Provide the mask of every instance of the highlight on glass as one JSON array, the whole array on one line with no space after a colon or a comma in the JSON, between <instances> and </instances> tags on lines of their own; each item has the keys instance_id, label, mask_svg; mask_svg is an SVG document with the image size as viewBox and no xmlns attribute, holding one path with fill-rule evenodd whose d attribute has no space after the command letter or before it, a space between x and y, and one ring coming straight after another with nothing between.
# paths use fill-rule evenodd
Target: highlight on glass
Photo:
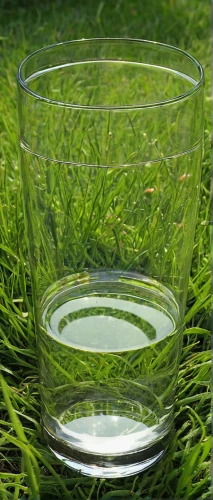
<instances>
[{"instance_id":1,"label":"highlight on glass","mask_svg":"<svg viewBox=\"0 0 213 500\"><path fill-rule=\"evenodd\" d=\"M159 43L133 39L92 39L61 43L38 50L23 61L18 72L20 144L20 161L37 340L43 427L46 440L53 453L65 463L83 474L106 478L127 476L146 469L162 457L172 438L174 402L181 348L185 308L199 198L203 137L204 78L201 66L193 57L177 48Z\"/></svg>"}]
</instances>

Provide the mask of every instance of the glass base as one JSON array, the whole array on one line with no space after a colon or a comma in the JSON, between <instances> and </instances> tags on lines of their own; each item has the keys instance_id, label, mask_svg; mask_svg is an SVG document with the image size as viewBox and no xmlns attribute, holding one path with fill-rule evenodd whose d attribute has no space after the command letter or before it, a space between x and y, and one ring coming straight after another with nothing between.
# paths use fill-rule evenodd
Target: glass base
<instances>
[{"instance_id":1,"label":"glass base","mask_svg":"<svg viewBox=\"0 0 213 500\"><path fill-rule=\"evenodd\" d=\"M148 447L133 453L109 455L88 453L69 447L64 443L58 442L52 437L48 431L44 427L44 435L50 449L57 458L67 466L75 470L80 474L100 478L116 478L134 475L149 468L162 458L171 440L172 435L171 428L163 438Z\"/></svg>"}]
</instances>

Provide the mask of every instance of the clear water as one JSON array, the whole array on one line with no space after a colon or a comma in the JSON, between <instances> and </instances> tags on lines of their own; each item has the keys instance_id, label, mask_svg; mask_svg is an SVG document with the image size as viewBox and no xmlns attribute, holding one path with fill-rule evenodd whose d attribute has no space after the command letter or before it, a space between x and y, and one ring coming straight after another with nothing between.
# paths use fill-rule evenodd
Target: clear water
<instances>
[{"instance_id":1,"label":"clear water","mask_svg":"<svg viewBox=\"0 0 213 500\"><path fill-rule=\"evenodd\" d=\"M85 462L84 453L89 454L95 462L103 455L106 462L112 457L127 453L138 453L157 442L161 441L171 428L173 415L173 401L177 375L181 342L180 331L177 324L179 320L177 305L170 292L164 296L151 283L145 286L138 280L120 281L118 271L114 277L112 272L108 281L106 274L98 275L96 280L92 279L87 283L61 287L61 291L52 295L44 304L42 320L43 326L40 330L39 338L42 397L45 407L43 418L48 441L52 449L64 457L72 458L75 454L80 455L76 463Z\"/></svg>"}]
</instances>

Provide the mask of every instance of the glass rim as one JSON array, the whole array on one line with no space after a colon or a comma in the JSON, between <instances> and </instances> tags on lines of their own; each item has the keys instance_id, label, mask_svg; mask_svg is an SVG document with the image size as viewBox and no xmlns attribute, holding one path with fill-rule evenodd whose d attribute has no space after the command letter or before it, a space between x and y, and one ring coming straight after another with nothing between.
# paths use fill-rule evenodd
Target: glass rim
<instances>
[{"instance_id":1,"label":"glass rim","mask_svg":"<svg viewBox=\"0 0 213 500\"><path fill-rule=\"evenodd\" d=\"M174 46L160 42L152 41L150 40L119 37L103 37L99 38L84 38L76 40L72 40L49 45L41 48L33 52L25 58L23 59L18 68L17 80L19 85L26 93L39 100L45 103L73 109L88 110L112 110L117 111L136 109L154 108L182 101L196 93L201 87L204 81L204 72L202 66L197 59L186 51ZM36 93L29 88L22 74L24 68L30 59L31 59L36 55L42 52L64 45L79 44L89 42L105 42L135 43L134 42L152 46L161 47L180 54L192 62L197 69L200 78L196 84L192 86L192 88L185 92L177 96L167 99L151 103L145 104L124 105L120 106L116 105L84 105L65 102L48 98Z\"/></svg>"}]
</instances>

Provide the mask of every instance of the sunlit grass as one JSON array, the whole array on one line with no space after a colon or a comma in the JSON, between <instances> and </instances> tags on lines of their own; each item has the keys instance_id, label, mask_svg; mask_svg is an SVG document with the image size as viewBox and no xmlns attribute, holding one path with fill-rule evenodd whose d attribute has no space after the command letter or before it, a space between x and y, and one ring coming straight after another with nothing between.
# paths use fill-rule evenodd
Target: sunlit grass
<instances>
[{"instance_id":1,"label":"sunlit grass","mask_svg":"<svg viewBox=\"0 0 213 500\"><path fill-rule=\"evenodd\" d=\"M23 57L42 46L59 41L97 36L127 36L164 41L188 50L202 62L206 70L207 98L209 91L209 1L194 2L192 10L190 1L128 2L118 0L114 2L72 2L67 6L56 1L53 5L47 2L36 7L20 6L14 1L2 2L4 15L1 22L1 84L0 124L1 128L0 187L1 198L0 215L0 257L1 275L0 298L0 359L2 396L0 402L0 499L13 499L46 500L66 499L81 500L103 500L121 498L151 500L210 499L209 463L210 459L210 350L209 313L210 305L209 236L209 193L210 135L209 100L206 100L205 147L200 204L186 314L187 328L185 334L178 385L175 420L176 434L167 455L154 467L135 477L112 480L97 480L80 476L61 465L46 447L41 431L38 374L36 359L34 327L31 305L31 287L26 249L17 157L16 80L17 67Z\"/></svg>"}]
</instances>

